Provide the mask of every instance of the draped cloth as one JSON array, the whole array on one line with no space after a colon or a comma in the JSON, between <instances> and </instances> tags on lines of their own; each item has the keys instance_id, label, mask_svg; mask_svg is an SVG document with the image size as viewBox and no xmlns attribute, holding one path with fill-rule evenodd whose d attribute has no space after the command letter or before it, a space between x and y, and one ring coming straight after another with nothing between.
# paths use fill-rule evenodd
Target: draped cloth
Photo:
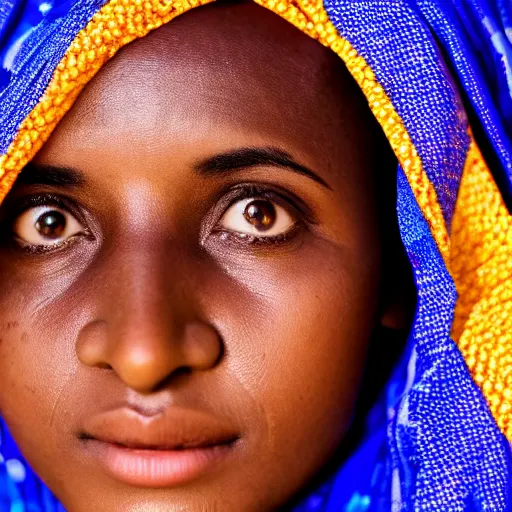
<instances>
[{"instance_id":1,"label":"draped cloth","mask_svg":"<svg viewBox=\"0 0 512 512\"><path fill-rule=\"evenodd\" d=\"M512 230L509 208L512 203L512 4L507 0L324 0L256 0L338 54L362 90L397 157L397 214L402 239L413 269L418 299L414 321L405 350L375 407L368 416L362 442L336 472L297 507L298 511L396 512L403 511L511 511L512 370ZM37 152L88 81L119 48L206 0L0 0L0 201L5 196L21 169ZM61 512L63 507L28 466L4 424L0 420L0 512Z\"/></svg>"}]
</instances>

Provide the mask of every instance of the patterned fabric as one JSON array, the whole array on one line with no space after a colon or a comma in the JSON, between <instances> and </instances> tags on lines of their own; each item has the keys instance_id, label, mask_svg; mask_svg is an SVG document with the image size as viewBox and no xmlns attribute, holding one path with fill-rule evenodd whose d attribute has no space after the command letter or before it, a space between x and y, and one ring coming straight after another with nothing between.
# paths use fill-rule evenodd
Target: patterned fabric
<instances>
[{"instance_id":1,"label":"patterned fabric","mask_svg":"<svg viewBox=\"0 0 512 512\"><path fill-rule=\"evenodd\" d=\"M414 271L418 297L417 311L406 349L377 405L368 417L365 437L356 451L333 476L296 508L299 512L428 511L511 511L512 379L512 220L506 207L512 200L512 3L507 0L328 0L257 0L337 53L359 84L399 159L397 211L402 238ZM112 12L128 17L139 11L135 0L0 0L0 200L4 197L19 171L49 136L59 120L71 106L82 87L120 47L202 2L186 0L150 0L152 8L127 32L116 26ZM0 512L54 512L64 510L30 469L0 419Z\"/></svg>"}]
</instances>

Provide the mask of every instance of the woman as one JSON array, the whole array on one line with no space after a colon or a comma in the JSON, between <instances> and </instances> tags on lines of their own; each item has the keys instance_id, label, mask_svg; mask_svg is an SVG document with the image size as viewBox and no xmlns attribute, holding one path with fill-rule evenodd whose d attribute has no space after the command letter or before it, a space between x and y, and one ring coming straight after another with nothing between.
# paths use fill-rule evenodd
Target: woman
<instances>
[{"instance_id":1,"label":"woman","mask_svg":"<svg viewBox=\"0 0 512 512\"><path fill-rule=\"evenodd\" d=\"M408 4L311 3L216 4L182 14L195 4L125 1L2 6L3 77L2 108L2 283L0 409L6 425L1 444L4 510L276 510L509 510L509 474L509 217L505 204L509 194L510 142L506 135L509 94L506 82L509 44L496 25L508 12L481 5L456 9L444 3ZM390 218L392 163L369 111L375 116L398 160L398 227L413 269L417 293L416 310L406 348L354 448L348 435L367 348L385 341L380 331L406 328L408 295ZM462 51L468 41L460 19L474 40L482 39L479 56L499 55L496 71L486 73ZM484 80L497 81L500 111L483 89ZM445 63L434 41L434 34L447 50ZM473 120L470 131L462 101Z\"/></svg>"}]
</instances>

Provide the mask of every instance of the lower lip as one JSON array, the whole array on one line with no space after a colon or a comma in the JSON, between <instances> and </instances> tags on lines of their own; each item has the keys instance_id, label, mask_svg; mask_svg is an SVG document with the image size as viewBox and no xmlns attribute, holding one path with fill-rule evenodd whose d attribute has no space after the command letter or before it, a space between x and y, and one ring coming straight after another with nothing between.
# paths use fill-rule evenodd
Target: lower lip
<instances>
[{"instance_id":1,"label":"lower lip","mask_svg":"<svg viewBox=\"0 0 512 512\"><path fill-rule=\"evenodd\" d=\"M109 475L119 481L135 486L157 488L177 486L189 482L210 471L221 462L228 457L233 448L233 444L225 444L208 447L178 450L155 450L131 449L110 443L93 440L87 441L90 451L105 469Z\"/></svg>"}]
</instances>

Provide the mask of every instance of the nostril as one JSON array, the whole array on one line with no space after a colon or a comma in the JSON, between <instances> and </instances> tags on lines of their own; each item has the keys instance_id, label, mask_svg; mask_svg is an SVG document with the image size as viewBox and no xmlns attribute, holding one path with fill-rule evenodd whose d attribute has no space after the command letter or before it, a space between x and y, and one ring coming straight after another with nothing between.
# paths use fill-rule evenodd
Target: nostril
<instances>
[{"instance_id":1,"label":"nostril","mask_svg":"<svg viewBox=\"0 0 512 512\"><path fill-rule=\"evenodd\" d=\"M153 392L157 392L163 389L167 388L171 385L175 386L185 379L193 373L193 368L186 366L181 366L172 372L168 377L161 381L155 389L153 389Z\"/></svg>"},{"instance_id":2,"label":"nostril","mask_svg":"<svg viewBox=\"0 0 512 512\"><path fill-rule=\"evenodd\" d=\"M192 372L191 368L187 366L184 366L179 368L174 371L171 377L178 378L184 376L190 375Z\"/></svg>"}]
</instances>

